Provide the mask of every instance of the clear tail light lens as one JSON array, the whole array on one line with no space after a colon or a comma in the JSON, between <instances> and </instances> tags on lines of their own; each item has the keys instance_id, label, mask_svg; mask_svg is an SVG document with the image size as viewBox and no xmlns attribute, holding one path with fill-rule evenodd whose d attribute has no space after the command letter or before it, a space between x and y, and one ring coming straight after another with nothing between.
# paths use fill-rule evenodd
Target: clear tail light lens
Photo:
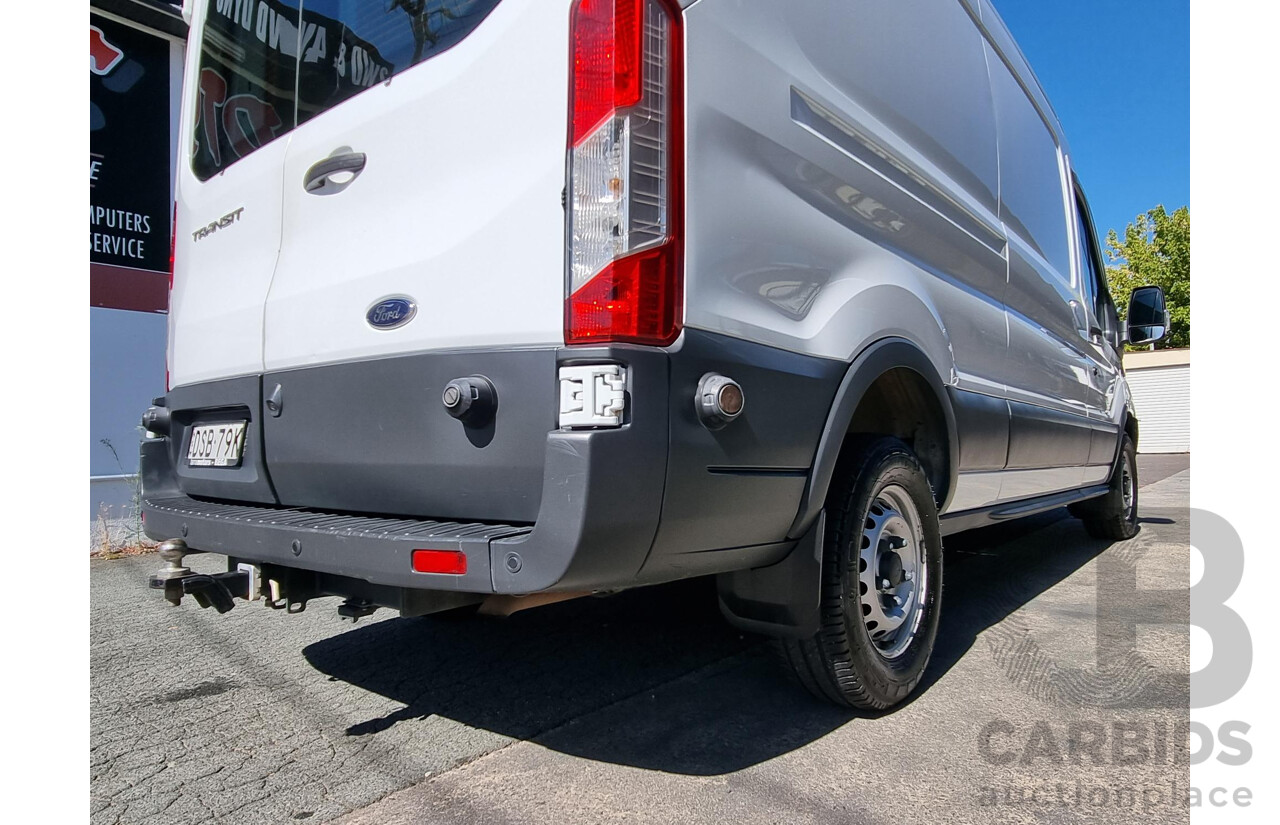
<instances>
[{"instance_id":1,"label":"clear tail light lens","mask_svg":"<svg viewBox=\"0 0 1280 825\"><path fill-rule=\"evenodd\" d=\"M663 0L579 0L572 12L573 73L569 154L566 343L629 342L656 345L671 344L679 336L682 308L682 286L680 230L682 115L679 11Z\"/></svg>"}]
</instances>

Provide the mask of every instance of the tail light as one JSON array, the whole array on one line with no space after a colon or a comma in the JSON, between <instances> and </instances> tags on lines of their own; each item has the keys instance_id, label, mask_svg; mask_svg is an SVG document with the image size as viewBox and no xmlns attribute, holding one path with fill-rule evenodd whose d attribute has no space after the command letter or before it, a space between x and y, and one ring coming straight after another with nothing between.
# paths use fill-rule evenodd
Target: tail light
<instances>
[{"instance_id":1,"label":"tail light","mask_svg":"<svg viewBox=\"0 0 1280 825\"><path fill-rule=\"evenodd\" d=\"M173 214L171 222L171 243L169 261L169 268L168 291L166 303L166 312L169 316L169 325L172 325L172 298L174 283L176 245L176 223L177 205L175 201L173 208ZM171 388L170 367L170 350L172 335L166 335L165 387L166 395Z\"/></svg>"},{"instance_id":2,"label":"tail light","mask_svg":"<svg viewBox=\"0 0 1280 825\"><path fill-rule=\"evenodd\" d=\"M678 338L682 319L681 222L681 144L682 138L681 39L679 10L668 0L579 0L572 9L572 74L569 139L566 343L628 342L664 346Z\"/></svg>"},{"instance_id":3,"label":"tail light","mask_svg":"<svg viewBox=\"0 0 1280 825\"><path fill-rule=\"evenodd\" d=\"M174 280L174 269L176 249L176 221L177 205L175 201L172 212L171 229L171 241L169 261L169 291L172 292Z\"/></svg>"}]
</instances>

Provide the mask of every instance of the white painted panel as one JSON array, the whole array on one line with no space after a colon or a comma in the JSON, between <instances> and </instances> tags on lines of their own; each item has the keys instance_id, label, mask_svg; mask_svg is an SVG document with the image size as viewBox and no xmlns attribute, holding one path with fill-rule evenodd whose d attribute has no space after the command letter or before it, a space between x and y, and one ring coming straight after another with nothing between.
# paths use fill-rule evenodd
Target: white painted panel
<instances>
[{"instance_id":1,"label":"white painted panel","mask_svg":"<svg viewBox=\"0 0 1280 825\"><path fill-rule=\"evenodd\" d=\"M447 51L314 117L293 131L285 164L282 249L265 308L264 361L269 370L422 351L473 347L558 345L563 343L565 154L568 90L568 3L502 2L465 40ZM309 168L332 154L365 153L368 162L357 178L326 195L307 192L302 184ZM366 323L366 310L389 296L406 296L418 304L416 318L396 330L378 330Z\"/></svg>"},{"instance_id":2,"label":"white painted panel","mask_svg":"<svg viewBox=\"0 0 1280 825\"><path fill-rule=\"evenodd\" d=\"M1127 370L1127 378L1139 422L1139 451L1145 453L1174 453L1190 451L1190 364Z\"/></svg>"},{"instance_id":3,"label":"white painted panel","mask_svg":"<svg viewBox=\"0 0 1280 825\"><path fill-rule=\"evenodd\" d=\"M201 110L201 48L192 48L187 52L178 147L184 147L176 164L176 224L173 283L170 299L169 366L171 387L262 371L262 312L279 252L281 228L282 170L289 139L287 134L226 165L224 170L202 181L194 172L190 152L197 143L197 117ZM201 32L208 6L201 3L196 9L192 31ZM217 115L206 115L210 121L200 123L202 135L207 127L218 130ZM204 146L216 144L206 137ZM227 79L213 71L210 76Z\"/></svg>"}]
</instances>

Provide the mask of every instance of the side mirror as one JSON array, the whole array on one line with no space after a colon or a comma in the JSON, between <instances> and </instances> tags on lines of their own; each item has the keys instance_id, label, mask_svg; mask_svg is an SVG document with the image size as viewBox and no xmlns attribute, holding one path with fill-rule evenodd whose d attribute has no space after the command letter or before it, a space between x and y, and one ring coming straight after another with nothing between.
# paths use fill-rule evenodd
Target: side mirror
<instances>
[{"instance_id":1,"label":"side mirror","mask_svg":"<svg viewBox=\"0 0 1280 825\"><path fill-rule=\"evenodd\" d=\"M1145 286L1134 290L1130 299L1127 320L1127 341L1133 345L1139 345L1155 343L1165 338L1169 331L1170 322L1162 288L1154 286Z\"/></svg>"}]
</instances>

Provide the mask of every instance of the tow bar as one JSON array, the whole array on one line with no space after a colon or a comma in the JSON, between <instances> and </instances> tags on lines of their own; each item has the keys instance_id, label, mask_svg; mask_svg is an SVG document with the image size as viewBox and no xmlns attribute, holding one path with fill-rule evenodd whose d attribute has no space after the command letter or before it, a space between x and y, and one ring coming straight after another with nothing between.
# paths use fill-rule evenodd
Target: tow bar
<instances>
[{"instance_id":1,"label":"tow bar","mask_svg":"<svg viewBox=\"0 0 1280 825\"><path fill-rule=\"evenodd\" d=\"M258 577L254 568L249 565L240 565L238 570L215 574L202 574L193 572L182 564L182 560L190 551L185 542L179 539L171 539L159 545L158 552L167 565L151 576L149 582L151 588L163 591L165 599L175 606L180 605L183 596L191 595L201 608L214 607L220 614L233 610L235 597L251 600L258 596Z\"/></svg>"}]
</instances>

